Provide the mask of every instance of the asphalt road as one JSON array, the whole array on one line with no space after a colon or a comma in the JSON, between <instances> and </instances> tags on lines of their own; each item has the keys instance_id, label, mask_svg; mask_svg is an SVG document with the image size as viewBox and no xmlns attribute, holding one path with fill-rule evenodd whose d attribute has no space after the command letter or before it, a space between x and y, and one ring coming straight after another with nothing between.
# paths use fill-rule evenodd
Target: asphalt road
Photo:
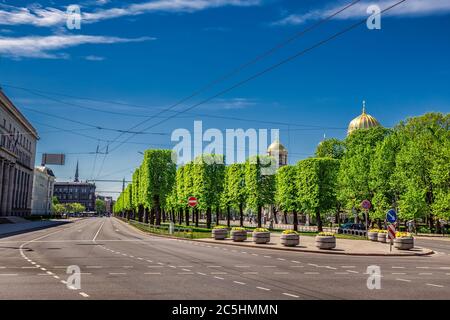
<instances>
[{"instance_id":1,"label":"asphalt road","mask_svg":"<svg viewBox=\"0 0 450 320\"><path fill-rule=\"evenodd\" d=\"M114 218L85 218L69 224L0 239L0 299L205 299L209 300L244 299L272 300L283 299L450 299L450 255L441 250L440 254L422 257L363 257L321 254L313 254L210 244L151 236L142 233ZM367 286L367 266L378 265L381 271L381 288L370 290ZM81 288L76 290L68 288L67 281L72 284L66 271L72 265L79 266L81 273Z\"/></svg>"}]
</instances>

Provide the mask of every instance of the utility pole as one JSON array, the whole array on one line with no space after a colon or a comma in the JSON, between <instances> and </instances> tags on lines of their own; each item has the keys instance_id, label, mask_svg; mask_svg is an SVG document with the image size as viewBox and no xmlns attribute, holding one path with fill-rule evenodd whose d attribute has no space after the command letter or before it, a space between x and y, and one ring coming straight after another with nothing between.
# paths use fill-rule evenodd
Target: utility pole
<instances>
[{"instance_id":1,"label":"utility pole","mask_svg":"<svg viewBox=\"0 0 450 320\"><path fill-rule=\"evenodd\" d=\"M123 179L122 188L122 192L124 192L125 188L125 176Z\"/></svg>"}]
</instances>

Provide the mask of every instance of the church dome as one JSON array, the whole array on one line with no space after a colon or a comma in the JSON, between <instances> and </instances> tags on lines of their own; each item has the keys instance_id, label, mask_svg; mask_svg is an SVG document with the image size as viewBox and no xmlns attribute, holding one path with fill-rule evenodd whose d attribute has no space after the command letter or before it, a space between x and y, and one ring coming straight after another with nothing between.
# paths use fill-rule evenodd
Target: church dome
<instances>
[{"instance_id":1,"label":"church dome","mask_svg":"<svg viewBox=\"0 0 450 320\"><path fill-rule=\"evenodd\" d=\"M380 124L377 119L370 115L366 113L365 106L365 101L363 101L363 107L362 114L351 121L348 127L348 135L352 133L354 131L358 129L366 129L380 126Z\"/></svg>"},{"instance_id":2,"label":"church dome","mask_svg":"<svg viewBox=\"0 0 450 320\"><path fill-rule=\"evenodd\" d=\"M268 148L268 153L278 152L280 153L287 152L287 149L283 146L277 138Z\"/></svg>"}]
</instances>

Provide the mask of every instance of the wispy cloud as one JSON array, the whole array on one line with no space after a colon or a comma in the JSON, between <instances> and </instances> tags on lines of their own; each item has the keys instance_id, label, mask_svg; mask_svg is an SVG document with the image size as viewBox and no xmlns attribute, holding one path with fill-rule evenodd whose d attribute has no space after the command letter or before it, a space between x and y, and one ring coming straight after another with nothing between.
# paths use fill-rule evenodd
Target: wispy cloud
<instances>
[{"instance_id":1,"label":"wispy cloud","mask_svg":"<svg viewBox=\"0 0 450 320\"><path fill-rule=\"evenodd\" d=\"M24 58L34 58L61 59L68 58L67 53L56 52L59 50L71 47L88 44L111 44L120 43L139 42L153 40L156 38L144 37L131 39L125 38L101 36L81 35L54 35L50 36L40 36L18 37L0 37L0 54L8 57L17 59Z\"/></svg>"},{"instance_id":2,"label":"wispy cloud","mask_svg":"<svg viewBox=\"0 0 450 320\"><path fill-rule=\"evenodd\" d=\"M157 0L153 1L148 1L140 3L133 3L123 7L100 8L93 11L82 8L82 23L91 23L100 21L128 16L136 16L154 12L194 12L214 8L229 6L236 6L240 7L255 6L260 4L261 0ZM26 7L2 6L0 9L0 25L32 25L38 27L51 27L65 24L67 17L65 10L51 7L45 7L35 5ZM106 3L108 1L99 1Z\"/></svg>"},{"instance_id":3,"label":"wispy cloud","mask_svg":"<svg viewBox=\"0 0 450 320\"><path fill-rule=\"evenodd\" d=\"M92 61L101 61L105 60L105 58L100 56L90 55L89 55L85 57L84 56L85 60Z\"/></svg>"},{"instance_id":4,"label":"wispy cloud","mask_svg":"<svg viewBox=\"0 0 450 320\"><path fill-rule=\"evenodd\" d=\"M440 15L450 13L450 1L446 0L408 0L386 13L386 15L400 17L413 17L433 15ZM310 11L305 13L291 14L279 20L272 23L272 25L280 26L287 25L299 25L311 20L321 19L329 16L347 4L342 2L341 5L328 6L320 9ZM366 11L368 7L373 4L377 4L382 10L399 1L397 0L383 0L378 2L370 1L363 1L354 5L341 13L334 18L343 20L350 19L357 19L369 16Z\"/></svg>"}]
</instances>

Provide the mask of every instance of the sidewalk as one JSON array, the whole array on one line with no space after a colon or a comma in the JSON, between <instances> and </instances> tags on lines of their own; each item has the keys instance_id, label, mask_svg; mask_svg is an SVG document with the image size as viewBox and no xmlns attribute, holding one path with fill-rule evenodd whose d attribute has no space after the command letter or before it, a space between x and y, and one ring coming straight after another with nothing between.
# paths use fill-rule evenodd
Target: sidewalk
<instances>
[{"instance_id":1,"label":"sidewalk","mask_svg":"<svg viewBox=\"0 0 450 320\"><path fill-rule=\"evenodd\" d=\"M411 250L398 250L392 247L392 252L389 251L389 244L374 242L367 240L362 240L336 239L336 248L331 250L320 250L315 247L315 236L300 236L300 245L295 247L286 247L281 245L280 234L271 233L271 241L267 244L254 244L251 237L243 242L234 242L230 239L223 240L205 239L196 239L196 241L218 244L222 244L247 247L266 249L282 250L313 253L350 255L363 256L420 256L433 254L434 252L428 248L416 247Z\"/></svg>"},{"instance_id":2,"label":"sidewalk","mask_svg":"<svg viewBox=\"0 0 450 320\"><path fill-rule=\"evenodd\" d=\"M2 238L22 233L29 232L37 230L51 227L71 222L65 219L63 220L60 219L58 220L34 221L30 222L5 224L0 224L0 238Z\"/></svg>"}]
</instances>

